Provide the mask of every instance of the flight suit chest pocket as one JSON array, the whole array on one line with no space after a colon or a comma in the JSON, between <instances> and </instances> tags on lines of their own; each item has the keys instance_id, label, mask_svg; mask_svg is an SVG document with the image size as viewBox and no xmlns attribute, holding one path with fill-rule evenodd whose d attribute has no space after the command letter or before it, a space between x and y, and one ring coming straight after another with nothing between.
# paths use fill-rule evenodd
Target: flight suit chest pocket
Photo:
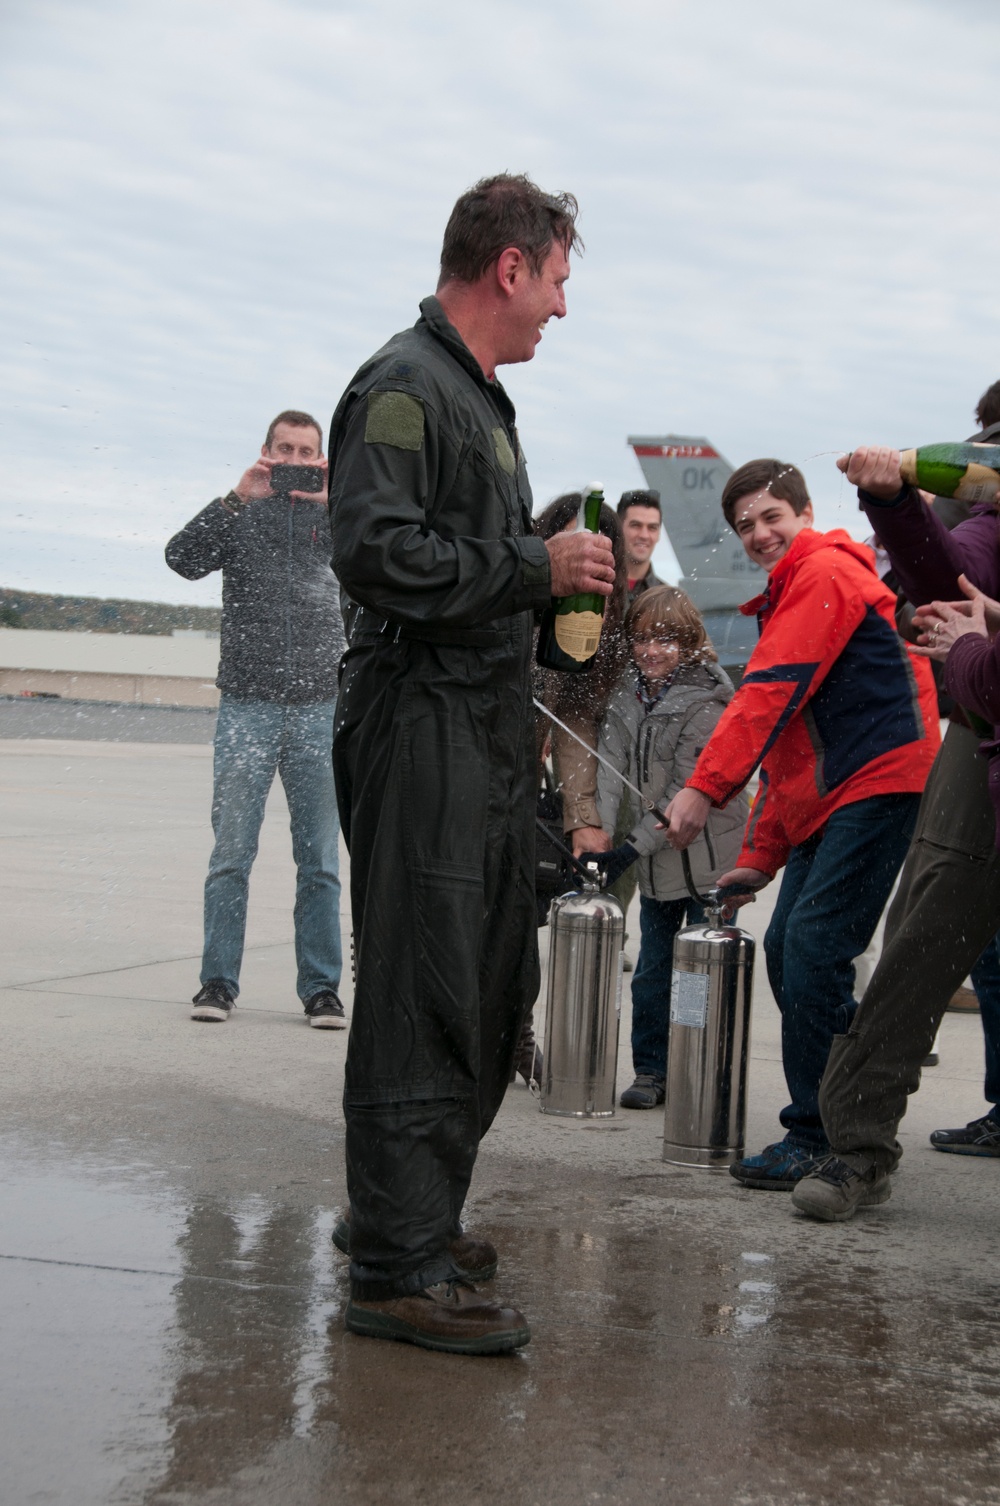
<instances>
[{"instance_id":1,"label":"flight suit chest pocket","mask_svg":"<svg viewBox=\"0 0 1000 1506\"><path fill-rule=\"evenodd\" d=\"M521 512L517 484L517 466L508 472L501 467L495 452L493 435L487 434L478 438L470 455L476 517L476 525L471 531L481 537L500 537L517 536L522 533ZM508 449L513 461L513 452Z\"/></svg>"}]
</instances>

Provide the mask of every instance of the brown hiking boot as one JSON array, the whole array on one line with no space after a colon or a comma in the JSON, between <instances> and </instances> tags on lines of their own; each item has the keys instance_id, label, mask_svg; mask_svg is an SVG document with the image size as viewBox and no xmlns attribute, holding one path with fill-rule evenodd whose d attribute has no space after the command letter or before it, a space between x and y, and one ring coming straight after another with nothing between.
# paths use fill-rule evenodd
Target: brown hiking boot
<instances>
[{"instance_id":1,"label":"brown hiking boot","mask_svg":"<svg viewBox=\"0 0 1000 1506\"><path fill-rule=\"evenodd\" d=\"M352 1297L345 1312L345 1325L349 1332L364 1336L397 1340L434 1350L475 1355L509 1352L528 1343L531 1331L521 1312L478 1295L473 1287L458 1279L438 1283L411 1295L379 1301L363 1301Z\"/></svg>"},{"instance_id":2,"label":"brown hiking boot","mask_svg":"<svg viewBox=\"0 0 1000 1506\"><path fill-rule=\"evenodd\" d=\"M827 1222L842 1222L850 1219L857 1209L879 1205L889 1200L891 1193L890 1175L873 1162L862 1169L848 1163L831 1153L812 1171L801 1179L792 1191L791 1201L794 1207L811 1218Z\"/></svg>"},{"instance_id":3,"label":"brown hiking boot","mask_svg":"<svg viewBox=\"0 0 1000 1506\"><path fill-rule=\"evenodd\" d=\"M495 1276L498 1263L497 1251L490 1241L462 1232L447 1245L447 1250L461 1276L472 1282L483 1282L491 1280ZM349 1255L350 1227L350 1210L348 1209L335 1225L331 1238L335 1247L343 1253Z\"/></svg>"}]
</instances>

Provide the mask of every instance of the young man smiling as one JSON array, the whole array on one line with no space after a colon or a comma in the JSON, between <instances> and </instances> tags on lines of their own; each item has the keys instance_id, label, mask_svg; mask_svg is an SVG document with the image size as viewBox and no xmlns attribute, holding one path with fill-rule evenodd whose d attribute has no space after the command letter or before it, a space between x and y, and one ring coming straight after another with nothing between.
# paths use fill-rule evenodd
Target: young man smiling
<instances>
[{"instance_id":1,"label":"young man smiling","mask_svg":"<svg viewBox=\"0 0 1000 1506\"><path fill-rule=\"evenodd\" d=\"M662 584L652 568L651 558L659 539L662 526L660 495L657 490L631 490L622 494L617 507L617 513L622 525L628 568L628 585L630 600L634 601L642 592Z\"/></svg>"},{"instance_id":2,"label":"young man smiling","mask_svg":"<svg viewBox=\"0 0 1000 1506\"><path fill-rule=\"evenodd\" d=\"M741 609L758 616L761 635L743 680L684 788L667 808L673 845L684 849L700 832L711 808L726 805L761 765L760 784L736 868L719 880L761 888L784 866L784 878L764 944L769 980L782 1016L782 1057L791 1102L780 1115L784 1138L731 1167L732 1175L746 1187L789 1190L829 1152L817 1099L833 1035L846 1032L854 1011L854 961L870 940L912 836L919 799L939 742L936 697L928 665L904 645L894 629L895 596L877 577L873 554L842 530L815 532L811 499L799 470L775 460L758 460L737 469L726 484L721 503L749 558L769 573L766 591Z\"/></svg>"}]
</instances>

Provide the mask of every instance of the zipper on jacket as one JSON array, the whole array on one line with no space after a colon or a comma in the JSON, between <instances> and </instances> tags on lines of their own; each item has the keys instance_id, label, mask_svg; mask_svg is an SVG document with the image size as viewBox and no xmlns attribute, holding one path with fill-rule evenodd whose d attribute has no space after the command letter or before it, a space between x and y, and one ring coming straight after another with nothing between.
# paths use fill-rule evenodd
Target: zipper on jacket
<instances>
[{"instance_id":1,"label":"zipper on jacket","mask_svg":"<svg viewBox=\"0 0 1000 1506\"><path fill-rule=\"evenodd\" d=\"M641 776L639 781L640 787L644 789L648 783L649 776L650 749L652 738L653 728L651 719L648 715L644 728L644 736L642 758Z\"/></svg>"},{"instance_id":2,"label":"zipper on jacket","mask_svg":"<svg viewBox=\"0 0 1000 1506\"><path fill-rule=\"evenodd\" d=\"M293 645L292 608L292 584L294 541L294 499L289 498L287 540L288 544L286 576L287 580L286 601L286 693L292 686Z\"/></svg>"}]
</instances>

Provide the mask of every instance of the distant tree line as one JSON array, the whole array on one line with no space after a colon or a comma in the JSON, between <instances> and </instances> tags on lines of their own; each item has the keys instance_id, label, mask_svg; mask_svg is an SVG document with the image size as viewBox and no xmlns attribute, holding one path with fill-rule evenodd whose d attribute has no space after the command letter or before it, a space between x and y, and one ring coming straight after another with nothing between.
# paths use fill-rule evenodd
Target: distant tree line
<instances>
[{"instance_id":1,"label":"distant tree line","mask_svg":"<svg viewBox=\"0 0 1000 1506\"><path fill-rule=\"evenodd\" d=\"M186 606L121 599L102 599L26 592L0 587L0 627L13 628L143 634L169 636L174 629L199 630L217 634L220 630L221 610L215 607Z\"/></svg>"}]
</instances>

